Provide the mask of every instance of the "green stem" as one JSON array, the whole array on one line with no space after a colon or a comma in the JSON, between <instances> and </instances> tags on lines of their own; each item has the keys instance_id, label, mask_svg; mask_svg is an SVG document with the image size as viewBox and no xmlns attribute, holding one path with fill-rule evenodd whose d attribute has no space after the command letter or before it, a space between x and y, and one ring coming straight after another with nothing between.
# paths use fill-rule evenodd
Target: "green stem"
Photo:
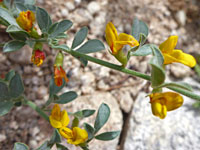
<instances>
[{"instance_id":1,"label":"green stem","mask_svg":"<svg viewBox=\"0 0 200 150\"><path fill-rule=\"evenodd\" d=\"M36 104L31 101L26 99L25 97L24 99L24 103L30 107L38 113L41 115L39 116L42 116L45 120L49 121L49 118L47 114L39 108Z\"/></svg>"},{"instance_id":2,"label":"green stem","mask_svg":"<svg viewBox=\"0 0 200 150\"><path fill-rule=\"evenodd\" d=\"M135 71L128 69L125 68L119 65L114 64L98 59L84 54L76 51L70 50L72 51L66 51L65 49L65 52L67 52L76 57L80 57L92 62L99 64L106 67L111 68L115 70L117 70L121 72L123 72L130 75L134 76L139 77L146 80L150 80L151 77L148 75Z\"/></svg>"}]
</instances>

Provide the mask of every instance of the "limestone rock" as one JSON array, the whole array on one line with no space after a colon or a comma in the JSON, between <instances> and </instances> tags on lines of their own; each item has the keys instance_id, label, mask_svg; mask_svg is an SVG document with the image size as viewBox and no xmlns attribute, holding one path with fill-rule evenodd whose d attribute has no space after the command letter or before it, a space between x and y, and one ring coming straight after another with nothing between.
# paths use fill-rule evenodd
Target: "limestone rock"
<instances>
[{"instance_id":1,"label":"limestone rock","mask_svg":"<svg viewBox=\"0 0 200 150\"><path fill-rule=\"evenodd\" d=\"M184 102L183 106L176 110L168 113L165 119L162 120L154 116L151 111L151 107L147 96L145 99L146 93L140 93L134 105L132 116L130 122L130 126L129 130L128 135L125 142L124 150L134 150L138 149L145 150L176 150L180 149L195 150L200 149L200 144L199 146L200 138L199 132L200 128L200 118L199 111L195 111L192 105L194 101L189 98L184 97Z\"/></svg>"}]
</instances>

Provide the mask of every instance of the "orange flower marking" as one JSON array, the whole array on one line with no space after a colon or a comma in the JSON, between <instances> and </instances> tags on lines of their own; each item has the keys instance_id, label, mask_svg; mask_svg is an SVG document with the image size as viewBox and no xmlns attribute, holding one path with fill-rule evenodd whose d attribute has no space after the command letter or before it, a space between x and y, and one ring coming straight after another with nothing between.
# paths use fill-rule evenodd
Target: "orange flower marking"
<instances>
[{"instance_id":1,"label":"orange flower marking","mask_svg":"<svg viewBox=\"0 0 200 150\"><path fill-rule=\"evenodd\" d=\"M28 10L27 11L23 12L25 11L20 12L20 13L17 19L16 20L20 27L28 32L30 32L33 26L33 24L35 20L35 15L32 11Z\"/></svg>"},{"instance_id":2,"label":"orange flower marking","mask_svg":"<svg viewBox=\"0 0 200 150\"><path fill-rule=\"evenodd\" d=\"M31 58L31 62L38 66L42 65L43 62L45 58L45 54L42 50L41 52L38 48L38 50L34 50L34 51Z\"/></svg>"},{"instance_id":3,"label":"orange flower marking","mask_svg":"<svg viewBox=\"0 0 200 150\"><path fill-rule=\"evenodd\" d=\"M61 86L63 83L63 79L62 81L63 77L66 83L67 82L69 81L64 70L63 70L62 66L56 66L56 63L54 66L54 79L55 83L57 86Z\"/></svg>"}]
</instances>

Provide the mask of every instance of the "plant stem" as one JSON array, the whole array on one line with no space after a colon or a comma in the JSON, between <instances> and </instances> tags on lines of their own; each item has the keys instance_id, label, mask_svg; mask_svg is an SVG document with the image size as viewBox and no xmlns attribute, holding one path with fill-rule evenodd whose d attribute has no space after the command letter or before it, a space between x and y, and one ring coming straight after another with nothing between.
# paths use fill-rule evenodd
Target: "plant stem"
<instances>
[{"instance_id":1,"label":"plant stem","mask_svg":"<svg viewBox=\"0 0 200 150\"><path fill-rule=\"evenodd\" d=\"M151 77L148 75L135 71L128 69L125 68L119 65L114 64L98 59L84 54L76 51L70 50L72 51L66 51L65 49L65 52L67 52L76 57L80 57L92 62L97 63L95 64L99 64L101 65L112 69L117 70L121 72L123 72L130 75L134 76L139 77L146 80L150 80Z\"/></svg>"},{"instance_id":2,"label":"plant stem","mask_svg":"<svg viewBox=\"0 0 200 150\"><path fill-rule=\"evenodd\" d=\"M42 116L45 120L49 121L49 118L47 114L39 108L36 104L31 101L26 99L25 97L24 99L24 103L30 107L38 113L41 115L39 116Z\"/></svg>"}]
</instances>

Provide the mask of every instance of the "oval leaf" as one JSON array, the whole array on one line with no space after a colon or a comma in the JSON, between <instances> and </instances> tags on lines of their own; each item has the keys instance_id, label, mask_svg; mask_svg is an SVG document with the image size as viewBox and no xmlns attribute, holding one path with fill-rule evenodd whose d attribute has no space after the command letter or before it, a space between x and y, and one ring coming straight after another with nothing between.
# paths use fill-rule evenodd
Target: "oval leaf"
<instances>
[{"instance_id":1,"label":"oval leaf","mask_svg":"<svg viewBox=\"0 0 200 150\"><path fill-rule=\"evenodd\" d=\"M171 87L180 88L184 90L193 91L192 87L188 84L186 83L165 83L159 87L165 87L170 88Z\"/></svg>"},{"instance_id":2,"label":"oval leaf","mask_svg":"<svg viewBox=\"0 0 200 150\"><path fill-rule=\"evenodd\" d=\"M38 7L37 9L36 16L37 22L39 26L39 27L43 33L46 33L50 27L52 23L52 21L49 15L46 11L46 10L43 9Z\"/></svg>"},{"instance_id":3,"label":"oval leaf","mask_svg":"<svg viewBox=\"0 0 200 150\"><path fill-rule=\"evenodd\" d=\"M68 148L63 145L56 143L57 150L70 150Z\"/></svg>"},{"instance_id":4,"label":"oval leaf","mask_svg":"<svg viewBox=\"0 0 200 150\"><path fill-rule=\"evenodd\" d=\"M95 40L90 40L86 42L86 43L76 50L77 51L81 53L85 53L84 54L97 52L105 49L104 45L100 40L94 39Z\"/></svg>"},{"instance_id":5,"label":"oval leaf","mask_svg":"<svg viewBox=\"0 0 200 150\"><path fill-rule=\"evenodd\" d=\"M130 55L133 56L146 56L152 54L152 51L151 46L153 45L149 44L145 44L147 45L144 45L140 47L135 51L134 52L130 52Z\"/></svg>"},{"instance_id":6,"label":"oval leaf","mask_svg":"<svg viewBox=\"0 0 200 150\"><path fill-rule=\"evenodd\" d=\"M94 137L94 133L95 129L90 125L86 123L84 123L84 129L87 131L88 135L88 140L92 139Z\"/></svg>"},{"instance_id":7,"label":"oval leaf","mask_svg":"<svg viewBox=\"0 0 200 150\"><path fill-rule=\"evenodd\" d=\"M0 116L2 116L8 113L13 107L13 103L10 101L0 101Z\"/></svg>"},{"instance_id":8,"label":"oval leaf","mask_svg":"<svg viewBox=\"0 0 200 150\"><path fill-rule=\"evenodd\" d=\"M11 80L9 85L10 93L11 97L17 98L18 97L24 92L24 88L22 80L19 74L16 73L15 75Z\"/></svg>"},{"instance_id":9,"label":"oval leaf","mask_svg":"<svg viewBox=\"0 0 200 150\"><path fill-rule=\"evenodd\" d=\"M136 18L137 19L134 19L132 27L132 34L136 39L138 42L140 39L140 35L141 33L145 35L147 38L148 34L149 30L148 32L148 26L142 21L141 21Z\"/></svg>"},{"instance_id":10,"label":"oval leaf","mask_svg":"<svg viewBox=\"0 0 200 150\"><path fill-rule=\"evenodd\" d=\"M23 143L17 142L14 144L14 146L13 150L29 150L28 146Z\"/></svg>"},{"instance_id":11,"label":"oval leaf","mask_svg":"<svg viewBox=\"0 0 200 150\"><path fill-rule=\"evenodd\" d=\"M15 40L11 41L5 44L3 48L3 52L11 52L19 50L25 45L25 42L21 41L20 41Z\"/></svg>"},{"instance_id":12,"label":"oval leaf","mask_svg":"<svg viewBox=\"0 0 200 150\"><path fill-rule=\"evenodd\" d=\"M95 133L97 133L103 126L107 121L110 115L110 109L108 105L104 103L99 107L99 108L95 122L94 126L95 130Z\"/></svg>"},{"instance_id":13,"label":"oval leaf","mask_svg":"<svg viewBox=\"0 0 200 150\"><path fill-rule=\"evenodd\" d=\"M70 92L62 93L64 94L60 95L58 100L53 103L56 103L61 104L65 104L70 102L77 98L77 96L78 96L76 92L72 91L68 91Z\"/></svg>"},{"instance_id":14,"label":"oval leaf","mask_svg":"<svg viewBox=\"0 0 200 150\"><path fill-rule=\"evenodd\" d=\"M14 70L10 70L6 75L5 77L5 81L10 81L15 75L15 71ZM1 94L0 93L0 95L1 95Z\"/></svg>"},{"instance_id":15,"label":"oval leaf","mask_svg":"<svg viewBox=\"0 0 200 150\"><path fill-rule=\"evenodd\" d=\"M18 25L15 18L7 11L9 10L7 10L2 7L0 7L0 20L4 20L5 21L9 24L11 25L15 25L18 26Z\"/></svg>"},{"instance_id":16,"label":"oval leaf","mask_svg":"<svg viewBox=\"0 0 200 150\"><path fill-rule=\"evenodd\" d=\"M96 136L95 135L95 139L102 140L103 141L107 141L112 140L119 136L120 135L120 131L113 131L111 132L107 132L100 134Z\"/></svg>"},{"instance_id":17,"label":"oval leaf","mask_svg":"<svg viewBox=\"0 0 200 150\"><path fill-rule=\"evenodd\" d=\"M9 94L8 89L6 84L2 82L0 82L0 101L7 100L9 99Z\"/></svg>"},{"instance_id":18,"label":"oval leaf","mask_svg":"<svg viewBox=\"0 0 200 150\"><path fill-rule=\"evenodd\" d=\"M70 20L64 20L58 23L53 24L52 27L51 26L49 30L50 36L50 37L54 38L60 34L61 34L68 30L73 24Z\"/></svg>"},{"instance_id":19,"label":"oval leaf","mask_svg":"<svg viewBox=\"0 0 200 150\"><path fill-rule=\"evenodd\" d=\"M88 28L86 27L81 28L78 32L77 32L73 41L71 49L72 48L73 49L80 45L80 43L81 45L83 41L84 41L87 36L88 32Z\"/></svg>"},{"instance_id":20,"label":"oval leaf","mask_svg":"<svg viewBox=\"0 0 200 150\"><path fill-rule=\"evenodd\" d=\"M51 150L52 144L48 144L50 143L47 141L45 141L40 147L35 150Z\"/></svg>"},{"instance_id":21,"label":"oval leaf","mask_svg":"<svg viewBox=\"0 0 200 150\"><path fill-rule=\"evenodd\" d=\"M61 136L58 130L59 129L54 129L53 135L52 136L49 142L50 143L52 144L57 143L61 143Z\"/></svg>"}]
</instances>

